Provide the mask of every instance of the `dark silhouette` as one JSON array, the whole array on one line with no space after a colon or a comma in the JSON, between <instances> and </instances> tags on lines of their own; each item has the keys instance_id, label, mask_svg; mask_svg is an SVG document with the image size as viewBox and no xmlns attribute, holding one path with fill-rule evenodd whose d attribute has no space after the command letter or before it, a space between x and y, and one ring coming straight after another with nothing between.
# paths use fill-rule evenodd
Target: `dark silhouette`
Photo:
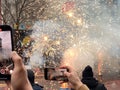
<instances>
[{"instance_id":1,"label":"dark silhouette","mask_svg":"<svg viewBox=\"0 0 120 90\"><path fill-rule=\"evenodd\" d=\"M32 86L33 90L43 90L43 86L39 85L35 83L35 77L34 72L30 69L27 70L28 76L28 78Z\"/></svg>"},{"instance_id":2,"label":"dark silhouette","mask_svg":"<svg viewBox=\"0 0 120 90\"><path fill-rule=\"evenodd\" d=\"M82 80L81 81L85 84L87 85L90 90L107 90L105 86L103 86L105 85L101 83L97 80L96 79L94 76L92 69L92 67L88 65L89 66L86 66L82 73Z\"/></svg>"}]
</instances>

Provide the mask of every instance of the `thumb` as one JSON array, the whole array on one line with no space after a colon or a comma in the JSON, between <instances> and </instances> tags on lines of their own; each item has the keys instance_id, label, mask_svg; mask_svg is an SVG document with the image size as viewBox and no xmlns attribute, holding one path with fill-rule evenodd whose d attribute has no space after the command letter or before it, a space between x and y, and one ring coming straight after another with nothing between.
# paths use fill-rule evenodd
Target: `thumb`
<instances>
[{"instance_id":1,"label":"thumb","mask_svg":"<svg viewBox=\"0 0 120 90\"><path fill-rule=\"evenodd\" d=\"M16 68L20 68L24 66L23 65L22 59L14 50L12 53L12 59L14 63L14 67Z\"/></svg>"}]
</instances>

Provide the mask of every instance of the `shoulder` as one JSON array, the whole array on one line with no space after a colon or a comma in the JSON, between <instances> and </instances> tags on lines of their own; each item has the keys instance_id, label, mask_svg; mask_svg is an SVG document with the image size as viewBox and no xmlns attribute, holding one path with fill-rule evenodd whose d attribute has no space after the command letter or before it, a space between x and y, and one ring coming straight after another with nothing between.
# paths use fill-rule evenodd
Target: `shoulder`
<instances>
[{"instance_id":1,"label":"shoulder","mask_svg":"<svg viewBox=\"0 0 120 90\"><path fill-rule=\"evenodd\" d=\"M98 83L98 86L102 87L103 86L104 88L104 84L102 83Z\"/></svg>"},{"instance_id":2,"label":"shoulder","mask_svg":"<svg viewBox=\"0 0 120 90\"><path fill-rule=\"evenodd\" d=\"M97 89L95 90L99 89L98 90L100 89L101 90L107 90L104 84L102 83L98 83L97 88L96 86Z\"/></svg>"}]
</instances>

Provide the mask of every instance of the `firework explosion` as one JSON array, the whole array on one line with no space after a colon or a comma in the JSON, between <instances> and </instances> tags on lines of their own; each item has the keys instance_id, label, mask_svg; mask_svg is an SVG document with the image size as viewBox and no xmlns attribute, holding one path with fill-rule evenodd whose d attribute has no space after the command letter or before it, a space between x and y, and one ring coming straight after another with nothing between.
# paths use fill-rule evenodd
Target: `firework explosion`
<instances>
[{"instance_id":1,"label":"firework explosion","mask_svg":"<svg viewBox=\"0 0 120 90\"><path fill-rule=\"evenodd\" d=\"M98 67L98 71L96 68L96 73L100 74L102 73L103 74L107 71L106 75L113 76L119 73L120 73L120 66L119 68L120 62L120 52L119 54L120 48L120 30L119 32L120 25L119 27L120 19L120 2L117 0L70 0L72 1L64 0L49 0L48 3L48 7L50 8L46 8L45 16L46 20L41 20L36 22L33 27L33 32L31 36L35 41L31 58L31 65L34 66L44 66L45 61L46 62L51 62L50 66L51 65L59 65L61 62L66 64L71 65L77 69L78 71L82 69L87 65L89 64L90 65L94 68Z\"/></svg>"}]
</instances>

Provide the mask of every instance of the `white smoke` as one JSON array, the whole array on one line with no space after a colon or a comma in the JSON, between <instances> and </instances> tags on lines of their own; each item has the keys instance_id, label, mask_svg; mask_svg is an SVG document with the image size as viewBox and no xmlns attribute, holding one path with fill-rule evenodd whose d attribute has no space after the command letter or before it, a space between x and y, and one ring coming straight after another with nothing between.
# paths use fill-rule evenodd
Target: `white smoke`
<instances>
[{"instance_id":1,"label":"white smoke","mask_svg":"<svg viewBox=\"0 0 120 90\"><path fill-rule=\"evenodd\" d=\"M109 73L109 76L115 75L117 74L118 75L120 67L119 68L120 62L120 53L119 55L120 47L120 42L119 44L120 38L120 25L119 27L120 21L120 4L119 0L112 0L111 2L108 0L71 0L75 5L73 12L73 17L67 17L67 15L61 12L61 8L63 4L68 0L56 2L58 1L56 0L50 2L50 8L48 9L49 13L48 16L53 17L55 17L50 20L48 20L38 21L33 27L34 33L33 31L32 37L34 37L36 41L35 44L37 44L38 48L33 52L36 57L36 58L32 58L32 60L44 60L39 58L42 58L42 49L43 51L45 45L47 45L51 47L48 43L43 42L43 38L41 37L48 36L49 40L50 41L54 41L58 40L61 42L60 45L61 50L63 55L67 50L72 49L70 48L75 49L77 56L72 60L70 61L71 65L78 69L79 68L83 68L87 65L89 64L90 65L97 70L98 59L101 58L97 55L102 52L102 56L101 59L103 60L102 69L104 75L104 72L108 71L106 75L106 77ZM80 25L76 23L76 20L80 20L78 19L82 18L82 24L80 24ZM38 59L36 59L39 55ZM44 61L39 61L42 62Z\"/></svg>"}]
</instances>

